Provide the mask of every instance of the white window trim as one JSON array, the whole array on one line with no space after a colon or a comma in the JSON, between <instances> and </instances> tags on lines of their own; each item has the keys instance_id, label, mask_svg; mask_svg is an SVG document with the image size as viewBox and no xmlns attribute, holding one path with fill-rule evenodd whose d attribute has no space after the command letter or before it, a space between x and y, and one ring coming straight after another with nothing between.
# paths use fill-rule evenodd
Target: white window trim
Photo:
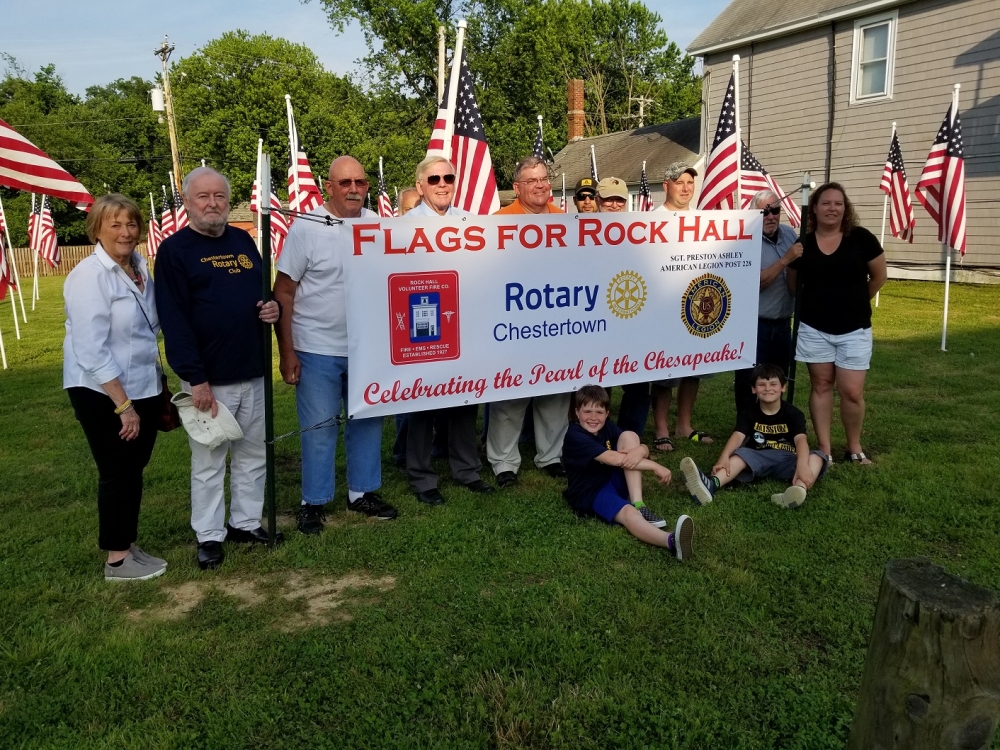
<instances>
[{"instance_id":1,"label":"white window trim","mask_svg":"<svg viewBox=\"0 0 1000 750\"><path fill-rule=\"evenodd\" d=\"M850 105L861 105L893 99L893 89L896 37L898 22L898 11L894 10L889 12L879 14L856 20L854 24L853 51L852 55L850 101ZM862 29L875 25L879 25L888 22L889 25L887 44L886 75L886 92L882 94L858 97L858 87L860 83L860 73L862 34Z\"/></svg>"}]
</instances>

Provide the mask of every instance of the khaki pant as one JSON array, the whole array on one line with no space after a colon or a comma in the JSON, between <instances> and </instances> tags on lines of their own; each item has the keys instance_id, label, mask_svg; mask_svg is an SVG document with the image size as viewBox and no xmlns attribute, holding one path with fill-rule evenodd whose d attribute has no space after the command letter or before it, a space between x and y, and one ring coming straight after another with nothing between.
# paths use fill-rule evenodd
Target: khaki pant
<instances>
[{"instance_id":1,"label":"khaki pant","mask_svg":"<svg viewBox=\"0 0 1000 750\"><path fill-rule=\"evenodd\" d=\"M489 404L489 427L487 439L487 457L495 473L518 472L521 462L518 442L529 398L495 402ZM535 443L537 451L534 460L537 467L542 468L560 461L563 442L568 428L568 411L572 393L566 393L533 397L533 408Z\"/></svg>"}]
</instances>

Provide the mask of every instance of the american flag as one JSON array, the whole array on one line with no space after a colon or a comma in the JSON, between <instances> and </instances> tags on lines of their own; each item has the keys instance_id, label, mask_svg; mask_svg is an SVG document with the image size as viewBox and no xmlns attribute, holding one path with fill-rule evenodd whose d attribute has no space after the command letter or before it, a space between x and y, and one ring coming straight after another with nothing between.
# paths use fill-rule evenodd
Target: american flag
<instances>
[{"instance_id":1,"label":"american flag","mask_svg":"<svg viewBox=\"0 0 1000 750\"><path fill-rule=\"evenodd\" d=\"M5 298L8 288L17 289L15 281L8 263L6 253L4 249L4 238L6 222L2 204L0 202L0 302Z\"/></svg>"},{"instance_id":2,"label":"american flag","mask_svg":"<svg viewBox=\"0 0 1000 750\"><path fill-rule=\"evenodd\" d=\"M175 220L175 232L187 227L189 223L188 218L181 195L177 191L171 175L171 183L173 191L173 200Z\"/></svg>"},{"instance_id":3,"label":"american flag","mask_svg":"<svg viewBox=\"0 0 1000 750\"><path fill-rule=\"evenodd\" d=\"M53 268L57 267L61 262L61 254L59 249L52 214L43 194L39 207L35 209L34 231L32 249Z\"/></svg>"},{"instance_id":4,"label":"american flag","mask_svg":"<svg viewBox=\"0 0 1000 750\"><path fill-rule=\"evenodd\" d=\"M165 186L162 186L163 190L163 200L161 210L161 214L160 237L161 241L175 233L176 229L175 219L172 207L167 195Z\"/></svg>"},{"instance_id":5,"label":"american flag","mask_svg":"<svg viewBox=\"0 0 1000 750\"><path fill-rule=\"evenodd\" d=\"M148 228L147 243L147 255L150 262L154 261L161 241L163 239L159 224L155 215L155 207L152 193L149 193L151 211Z\"/></svg>"},{"instance_id":6,"label":"american flag","mask_svg":"<svg viewBox=\"0 0 1000 750\"><path fill-rule=\"evenodd\" d=\"M734 208L734 194L737 190L740 165L738 153L740 144L738 138L735 118L736 106L736 82L734 73L730 79L723 102L712 147L709 155L700 198L698 204L698 209Z\"/></svg>"},{"instance_id":7,"label":"american flag","mask_svg":"<svg viewBox=\"0 0 1000 750\"><path fill-rule=\"evenodd\" d=\"M390 218L396 215L393 209L392 201L388 195L383 173L380 158L380 165L378 187L378 213L380 217L386 218Z\"/></svg>"},{"instance_id":8,"label":"american flag","mask_svg":"<svg viewBox=\"0 0 1000 750\"><path fill-rule=\"evenodd\" d=\"M71 175L32 143L18 133L4 121L0 119L0 185L24 191L35 192L53 196L72 202L82 210L88 210L94 200L87 190Z\"/></svg>"},{"instance_id":9,"label":"american flag","mask_svg":"<svg viewBox=\"0 0 1000 750\"><path fill-rule=\"evenodd\" d=\"M639 199L637 209L639 211L651 211L653 207L645 166L645 162L643 162L639 190Z\"/></svg>"},{"instance_id":10,"label":"american flag","mask_svg":"<svg viewBox=\"0 0 1000 750\"><path fill-rule=\"evenodd\" d=\"M537 131L533 146L533 150L532 155L540 159L545 160L544 145L543 137L542 120L539 116Z\"/></svg>"},{"instance_id":11,"label":"american flag","mask_svg":"<svg viewBox=\"0 0 1000 750\"><path fill-rule=\"evenodd\" d=\"M745 143L741 143L741 197L740 206L745 209L749 207L755 194L763 190L769 190L778 196L792 227L798 228L801 224L801 217L800 210L790 196L786 194L750 151Z\"/></svg>"},{"instance_id":12,"label":"american flag","mask_svg":"<svg viewBox=\"0 0 1000 750\"><path fill-rule=\"evenodd\" d=\"M319 207L323 202L322 195L315 180L306 154L301 148L293 114L290 96L286 95L286 102L289 126L289 134L290 156L288 176L289 210L303 213L307 213Z\"/></svg>"},{"instance_id":13,"label":"american flag","mask_svg":"<svg viewBox=\"0 0 1000 750\"><path fill-rule=\"evenodd\" d=\"M457 181L453 206L476 214L491 214L501 207L489 148L474 91L474 84L464 51L453 63L443 101L440 106L426 155L441 155L448 159L456 169ZM449 111L450 89L458 79L454 111Z\"/></svg>"},{"instance_id":14,"label":"american flag","mask_svg":"<svg viewBox=\"0 0 1000 750\"><path fill-rule=\"evenodd\" d=\"M890 228L893 236L913 243L915 220L910 192L908 187L903 160L897 134L894 131L887 159L879 187L890 199L891 208L890 213Z\"/></svg>"},{"instance_id":15,"label":"american flag","mask_svg":"<svg viewBox=\"0 0 1000 750\"><path fill-rule=\"evenodd\" d=\"M950 107L938 133L921 174L916 190L916 196L939 227L938 240L957 250L964 256L966 249L966 224L965 201L964 150L959 113L955 111L953 124L951 119L952 111Z\"/></svg>"},{"instance_id":16,"label":"american flag","mask_svg":"<svg viewBox=\"0 0 1000 750\"><path fill-rule=\"evenodd\" d=\"M284 241L288 234L291 218L280 212L281 206L279 199L272 190L270 194L270 227L271 249L272 258L276 260L280 257ZM258 199L259 193L259 184L255 178L252 190L250 205L250 210L256 214L259 209Z\"/></svg>"}]
</instances>

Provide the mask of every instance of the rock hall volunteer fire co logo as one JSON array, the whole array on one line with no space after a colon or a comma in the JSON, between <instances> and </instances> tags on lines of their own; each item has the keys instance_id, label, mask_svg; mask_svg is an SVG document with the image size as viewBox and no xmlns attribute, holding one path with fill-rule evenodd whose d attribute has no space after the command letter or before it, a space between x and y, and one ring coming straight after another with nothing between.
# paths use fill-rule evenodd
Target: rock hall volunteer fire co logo
<instances>
[{"instance_id":1,"label":"rock hall volunteer fire co logo","mask_svg":"<svg viewBox=\"0 0 1000 750\"><path fill-rule=\"evenodd\" d=\"M614 276L608 286L606 295L608 307L613 314L622 319L630 319L640 312L646 302L647 294L646 284L642 276L632 270L624 270Z\"/></svg>"},{"instance_id":2,"label":"rock hall volunteer fire co logo","mask_svg":"<svg viewBox=\"0 0 1000 750\"><path fill-rule=\"evenodd\" d=\"M731 293L723 279L711 274L706 274L691 281L681 299L681 318L688 331L693 335L705 338L712 336L723 328L731 312Z\"/></svg>"}]
</instances>

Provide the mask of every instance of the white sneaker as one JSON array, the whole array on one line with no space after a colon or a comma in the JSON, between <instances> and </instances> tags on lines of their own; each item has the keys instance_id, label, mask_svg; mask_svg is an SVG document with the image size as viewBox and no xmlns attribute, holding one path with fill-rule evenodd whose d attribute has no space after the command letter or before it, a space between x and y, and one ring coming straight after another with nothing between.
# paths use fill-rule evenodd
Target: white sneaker
<instances>
[{"instance_id":1,"label":"white sneaker","mask_svg":"<svg viewBox=\"0 0 1000 750\"><path fill-rule=\"evenodd\" d=\"M692 554L692 546L694 527L692 519L687 515L681 515L677 520L673 537L674 551L676 558L680 561L689 560Z\"/></svg>"},{"instance_id":2,"label":"white sneaker","mask_svg":"<svg viewBox=\"0 0 1000 750\"><path fill-rule=\"evenodd\" d=\"M771 501L782 507L792 509L800 507L805 501L807 494L806 489L798 485L791 486L782 493L775 494L771 496Z\"/></svg>"},{"instance_id":3,"label":"white sneaker","mask_svg":"<svg viewBox=\"0 0 1000 750\"><path fill-rule=\"evenodd\" d=\"M131 550L119 565L115 567L105 562L105 581L123 581L146 580L160 576L165 572L166 564L160 565L154 565L143 563L136 558Z\"/></svg>"}]
</instances>

